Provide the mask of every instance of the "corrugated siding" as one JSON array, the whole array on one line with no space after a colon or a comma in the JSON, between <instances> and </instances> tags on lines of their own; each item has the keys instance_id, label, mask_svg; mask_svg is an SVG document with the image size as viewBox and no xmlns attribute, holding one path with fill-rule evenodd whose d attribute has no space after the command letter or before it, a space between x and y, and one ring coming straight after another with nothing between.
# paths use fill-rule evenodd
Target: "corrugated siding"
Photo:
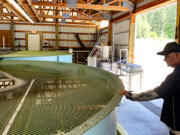
<instances>
[{"instance_id":1,"label":"corrugated siding","mask_svg":"<svg viewBox=\"0 0 180 135\"><path fill-rule=\"evenodd\" d=\"M115 57L118 58L120 57L120 49L128 49L128 45L129 33L129 20L124 20L126 21L123 21L116 23L113 24L113 34L114 38L113 40L115 47Z\"/></svg>"},{"instance_id":2,"label":"corrugated siding","mask_svg":"<svg viewBox=\"0 0 180 135\"><path fill-rule=\"evenodd\" d=\"M40 31L50 31L55 32L55 26L51 26L47 25L49 26L44 25L40 26L41 25L24 25L16 24L15 26L15 30L24 30L29 31L33 30Z\"/></svg>"},{"instance_id":3,"label":"corrugated siding","mask_svg":"<svg viewBox=\"0 0 180 135\"><path fill-rule=\"evenodd\" d=\"M96 33L96 28L87 28L73 27L59 27L59 31L62 32L70 32L83 33Z\"/></svg>"},{"instance_id":4,"label":"corrugated siding","mask_svg":"<svg viewBox=\"0 0 180 135\"><path fill-rule=\"evenodd\" d=\"M113 28L114 40L114 45L123 46L121 45L125 46L123 45L128 45L128 40L129 26L129 20L125 20L127 21L120 22L113 24Z\"/></svg>"},{"instance_id":5,"label":"corrugated siding","mask_svg":"<svg viewBox=\"0 0 180 135\"><path fill-rule=\"evenodd\" d=\"M77 33L87 33L87 35L85 35L79 34L80 39L83 40L95 40L95 35L91 35L89 34L88 36L88 33L92 33L96 34L96 28L88 28L72 27L59 27L59 32L67 32L72 33L70 32ZM78 42L66 41L60 41L60 46L72 47L72 46L76 47L80 47L79 43ZM63 34L65 33L60 33L59 35L59 39L75 40L77 39L75 38L74 34L67 34L69 33L65 34L67 33ZM88 42L82 42L86 45L84 46L91 46L95 44L96 43Z\"/></svg>"},{"instance_id":6,"label":"corrugated siding","mask_svg":"<svg viewBox=\"0 0 180 135\"><path fill-rule=\"evenodd\" d=\"M0 24L0 30L10 30L10 24Z\"/></svg>"},{"instance_id":7,"label":"corrugated siding","mask_svg":"<svg viewBox=\"0 0 180 135\"><path fill-rule=\"evenodd\" d=\"M109 28L103 29L104 28L100 29L100 36L106 37L107 42L108 40L108 33L109 29L107 29Z\"/></svg>"},{"instance_id":8,"label":"corrugated siding","mask_svg":"<svg viewBox=\"0 0 180 135\"><path fill-rule=\"evenodd\" d=\"M55 46L56 44L56 40L55 42L56 36L56 32L55 34L56 28L56 26L54 25L24 25L16 24L15 27L15 31L23 31L21 32L15 32L15 36L16 40L15 41L15 45L20 45L24 46L25 44L25 33L30 31L35 30L42 33L43 42L47 42L49 46ZM85 36L85 34L83 35L81 34L79 35L81 40L95 40L96 28L97 27L89 28L71 27L69 27L59 26L59 32L67 32L66 34L62 33L60 33L58 34L59 38L59 46L74 47L79 47L79 45L75 38L74 34L67 34L70 33L87 33ZM95 44L91 42L90 42L85 42L83 43L87 46L91 46ZM11 26L8 24L1 24L0 26L4 27L5 29L4 25ZM68 41L61 41L61 39L66 40ZM94 33L94 35L90 34L87 34L90 33ZM9 28L8 29L9 31Z\"/></svg>"}]
</instances>

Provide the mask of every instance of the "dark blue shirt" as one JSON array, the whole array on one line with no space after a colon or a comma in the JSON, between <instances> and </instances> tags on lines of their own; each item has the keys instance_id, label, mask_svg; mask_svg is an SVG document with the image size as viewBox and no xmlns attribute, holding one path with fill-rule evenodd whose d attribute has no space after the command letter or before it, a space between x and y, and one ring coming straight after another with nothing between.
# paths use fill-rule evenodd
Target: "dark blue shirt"
<instances>
[{"instance_id":1,"label":"dark blue shirt","mask_svg":"<svg viewBox=\"0 0 180 135\"><path fill-rule=\"evenodd\" d=\"M160 86L155 89L155 90L159 96L159 97L164 99L164 101L161 116L161 121L163 121L167 126L173 128L171 129L180 131L180 65L178 65L173 72L169 75L167 77L164 82L162 82Z\"/></svg>"}]
</instances>

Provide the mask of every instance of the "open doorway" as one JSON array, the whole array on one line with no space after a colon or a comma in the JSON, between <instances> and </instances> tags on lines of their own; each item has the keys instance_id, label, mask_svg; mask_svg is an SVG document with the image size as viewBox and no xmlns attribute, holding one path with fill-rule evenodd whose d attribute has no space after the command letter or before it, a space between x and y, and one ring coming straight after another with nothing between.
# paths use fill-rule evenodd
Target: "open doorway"
<instances>
[{"instance_id":1,"label":"open doorway","mask_svg":"<svg viewBox=\"0 0 180 135\"><path fill-rule=\"evenodd\" d=\"M176 20L176 3L173 3L173 4L163 7L157 9L147 13L141 14L136 17L136 33L135 44L134 49L135 63L142 66L144 72L144 76L143 81L142 90L146 90L151 89L159 85L172 70L172 68L168 67L164 61L164 57L163 56L159 56L155 53L164 49L165 44L169 42L174 41L175 34Z\"/></svg>"}]
</instances>

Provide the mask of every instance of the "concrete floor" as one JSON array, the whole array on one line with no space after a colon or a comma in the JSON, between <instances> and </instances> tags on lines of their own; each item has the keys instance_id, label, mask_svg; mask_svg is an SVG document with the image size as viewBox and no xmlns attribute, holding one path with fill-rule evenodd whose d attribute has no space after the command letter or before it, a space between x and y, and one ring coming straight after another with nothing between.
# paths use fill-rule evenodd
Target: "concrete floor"
<instances>
[{"instance_id":1,"label":"concrete floor","mask_svg":"<svg viewBox=\"0 0 180 135\"><path fill-rule=\"evenodd\" d=\"M158 99L146 102L137 102L129 100L124 97L123 98L121 102L117 108L117 119L120 124L127 133L129 135L169 135L169 133L168 129L165 124L163 124L160 120L160 115L163 101L162 99Z\"/></svg>"}]
</instances>

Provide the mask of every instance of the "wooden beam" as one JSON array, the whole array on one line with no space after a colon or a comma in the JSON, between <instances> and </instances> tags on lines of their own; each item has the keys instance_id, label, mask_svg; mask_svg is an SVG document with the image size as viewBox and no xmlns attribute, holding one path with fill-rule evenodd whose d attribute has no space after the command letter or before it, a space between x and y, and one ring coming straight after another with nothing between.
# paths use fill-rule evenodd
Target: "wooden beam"
<instances>
[{"instance_id":1,"label":"wooden beam","mask_svg":"<svg viewBox=\"0 0 180 135\"><path fill-rule=\"evenodd\" d=\"M136 4L140 3L141 2L145 0L136 0Z\"/></svg>"},{"instance_id":2,"label":"wooden beam","mask_svg":"<svg viewBox=\"0 0 180 135\"><path fill-rule=\"evenodd\" d=\"M54 18L65 19L69 19L82 20L109 20L107 18L103 18L101 17L97 18L93 18L92 16L92 18L88 17L81 17L75 16L71 16L68 18L63 18L63 16L57 15L39 15L39 17L44 18Z\"/></svg>"},{"instance_id":3,"label":"wooden beam","mask_svg":"<svg viewBox=\"0 0 180 135\"><path fill-rule=\"evenodd\" d=\"M2 17L9 16L13 17L17 16L12 13L0 13L0 16L4 16Z\"/></svg>"},{"instance_id":4,"label":"wooden beam","mask_svg":"<svg viewBox=\"0 0 180 135\"><path fill-rule=\"evenodd\" d=\"M86 4L86 2L82 0L77 0L78 3L81 3Z\"/></svg>"},{"instance_id":5,"label":"wooden beam","mask_svg":"<svg viewBox=\"0 0 180 135\"><path fill-rule=\"evenodd\" d=\"M55 38L56 36L56 47L60 46L58 45L59 41L58 43L59 38L59 34L57 33L59 33L59 29L58 22L57 22L55 27L57 28L55 28L56 30L55 34L56 32L55 36L56 34Z\"/></svg>"},{"instance_id":6,"label":"wooden beam","mask_svg":"<svg viewBox=\"0 0 180 135\"><path fill-rule=\"evenodd\" d=\"M27 0L28 5L32 8L32 10L36 16L39 22L43 21L39 18L37 10L36 11L35 6L32 5L31 0Z\"/></svg>"},{"instance_id":7,"label":"wooden beam","mask_svg":"<svg viewBox=\"0 0 180 135\"><path fill-rule=\"evenodd\" d=\"M91 15L92 17L96 16L100 14L100 12L98 12L96 13Z\"/></svg>"},{"instance_id":8,"label":"wooden beam","mask_svg":"<svg viewBox=\"0 0 180 135\"><path fill-rule=\"evenodd\" d=\"M87 24L79 25L80 24L82 23L76 23L78 25L75 25L74 24L74 23L68 23L67 21L67 24L58 24L59 26L64 27L73 27L88 28L96 28L96 25ZM48 23L50 24L46 23L47 24L37 23L33 24L29 23L17 23L17 22L13 24L18 25L30 25L45 26L55 26L55 23ZM0 24L10 24L10 22L0 22ZM73 24L72 26L71 24L72 24Z\"/></svg>"},{"instance_id":9,"label":"wooden beam","mask_svg":"<svg viewBox=\"0 0 180 135\"><path fill-rule=\"evenodd\" d=\"M10 30L11 35L10 44L12 50L16 49L15 48L14 37L14 21L11 21ZM11 19L13 19L12 17Z\"/></svg>"},{"instance_id":10,"label":"wooden beam","mask_svg":"<svg viewBox=\"0 0 180 135\"><path fill-rule=\"evenodd\" d=\"M109 2L108 1L107 5L111 5L117 2L119 2L119 0L113 0Z\"/></svg>"},{"instance_id":11,"label":"wooden beam","mask_svg":"<svg viewBox=\"0 0 180 135\"><path fill-rule=\"evenodd\" d=\"M133 14L135 15L143 13L151 10L154 9L161 7L165 5L171 4L172 3L177 1L175 0L156 0L152 2L151 2L140 7L136 9L134 13Z\"/></svg>"},{"instance_id":12,"label":"wooden beam","mask_svg":"<svg viewBox=\"0 0 180 135\"><path fill-rule=\"evenodd\" d=\"M1 19L0 18L0 22L3 21L1 22L7 21L11 22L12 20L13 19ZM22 22L22 20L14 20L14 18L13 21L19 22ZM1 24L2 23L0 23L0 24ZM10 24L10 23L9 22L9 24Z\"/></svg>"},{"instance_id":13,"label":"wooden beam","mask_svg":"<svg viewBox=\"0 0 180 135\"><path fill-rule=\"evenodd\" d=\"M129 11L129 8L127 7L113 6L108 6L91 4L85 4L77 3L75 8L85 9L100 10L104 10L119 11ZM42 5L46 6L61 7L67 7L66 4L58 3L54 4L50 2L42 2L43 1L36 3L37 2L32 2L32 5L37 5L41 6Z\"/></svg>"},{"instance_id":14,"label":"wooden beam","mask_svg":"<svg viewBox=\"0 0 180 135\"><path fill-rule=\"evenodd\" d=\"M98 40L100 35L100 22L97 22L96 25L96 36L97 34L96 39L97 40Z\"/></svg>"},{"instance_id":15,"label":"wooden beam","mask_svg":"<svg viewBox=\"0 0 180 135\"><path fill-rule=\"evenodd\" d=\"M126 1L130 4L134 5L136 3L129 0L113 0L109 2L106 4L111 5L116 3L120 4L122 1Z\"/></svg>"},{"instance_id":16,"label":"wooden beam","mask_svg":"<svg viewBox=\"0 0 180 135\"><path fill-rule=\"evenodd\" d=\"M112 23L113 22L109 21L108 32L108 45L111 46L112 44Z\"/></svg>"},{"instance_id":17,"label":"wooden beam","mask_svg":"<svg viewBox=\"0 0 180 135\"><path fill-rule=\"evenodd\" d=\"M36 16L29 5L24 5L22 6L23 8L31 19L34 21L32 22L38 22L38 20Z\"/></svg>"},{"instance_id":18,"label":"wooden beam","mask_svg":"<svg viewBox=\"0 0 180 135\"><path fill-rule=\"evenodd\" d=\"M129 17L129 13L130 12L126 13L118 17L113 19L112 22L113 23L123 20L130 18Z\"/></svg>"},{"instance_id":19,"label":"wooden beam","mask_svg":"<svg viewBox=\"0 0 180 135\"><path fill-rule=\"evenodd\" d=\"M176 26L176 31L175 38L176 42L180 44L180 1L178 0L177 3L177 13Z\"/></svg>"},{"instance_id":20,"label":"wooden beam","mask_svg":"<svg viewBox=\"0 0 180 135\"><path fill-rule=\"evenodd\" d=\"M100 31L110 28L109 27L108 25L107 27L101 28Z\"/></svg>"},{"instance_id":21,"label":"wooden beam","mask_svg":"<svg viewBox=\"0 0 180 135\"><path fill-rule=\"evenodd\" d=\"M131 11L130 15L129 28L129 32L128 47L128 62L133 63L134 63L134 42L135 28L135 17L132 13Z\"/></svg>"},{"instance_id":22,"label":"wooden beam","mask_svg":"<svg viewBox=\"0 0 180 135\"><path fill-rule=\"evenodd\" d=\"M3 5L4 4L0 3L0 13L3 13Z\"/></svg>"},{"instance_id":23,"label":"wooden beam","mask_svg":"<svg viewBox=\"0 0 180 135\"><path fill-rule=\"evenodd\" d=\"M9 10L14 14L19 17L19 18L25 22L27 21L20 13L16 11L16 10L11 4L7 3L3 3L4 7L5 7Z\"/></svg>"}]
</instances>

